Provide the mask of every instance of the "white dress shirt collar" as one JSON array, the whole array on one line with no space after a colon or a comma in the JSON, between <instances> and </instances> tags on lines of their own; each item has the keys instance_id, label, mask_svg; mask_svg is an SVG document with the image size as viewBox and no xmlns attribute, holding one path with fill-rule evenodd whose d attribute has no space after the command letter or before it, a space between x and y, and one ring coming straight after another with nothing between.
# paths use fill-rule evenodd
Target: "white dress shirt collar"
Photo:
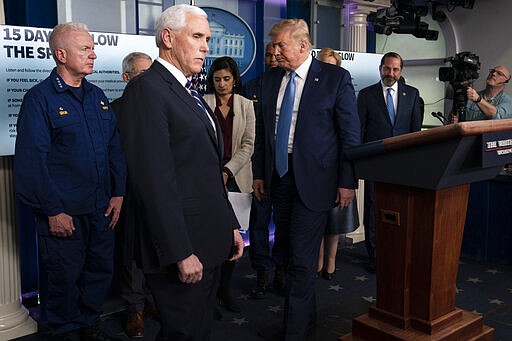
<instances>
[{"instance_id":1,"label":"white dress shirt collar","mask_svg":"<svg viewBox=\"0 0 512 341\"><path fill-rule=\"evenodd\" d=\"M307 58L295 71L296 74L303 80L305 80L311 64L312 62L312 57L310 53ZM289 73L291 72L287 72L287 76L289 76Z\"/></svg>"},{"instance_id":2,"label":"white dress shirt collar","mask_svg":"<svg viewBox=\"0 0 512 341\"><path fill-rule=\"evenodd\" d=\"M389 88L393 89L393 94L396 94L398 90L398 81L396 81L391 87L387 86L381 79L381 84L383 88L383 92L387 92L388 87Z\"/></svg>"},{"instance_id":3,"label":"white dress shirt collar","mask_svg":"<svg viewBox=\"0 0 512 341\"><path fill-rule=\"evenodd\" d=\"M161 63L180 83L184 88L186 84L187 83L187 79L183 73L177 68L173 65L160 57L157 57L156 60L157 61Z\"/></svg>"}]
</instances>

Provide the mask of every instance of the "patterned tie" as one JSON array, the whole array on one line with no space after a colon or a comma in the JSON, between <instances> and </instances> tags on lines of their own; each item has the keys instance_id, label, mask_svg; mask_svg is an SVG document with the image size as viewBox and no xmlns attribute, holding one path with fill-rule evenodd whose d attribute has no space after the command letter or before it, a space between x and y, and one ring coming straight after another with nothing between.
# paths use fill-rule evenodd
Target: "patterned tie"
<instances>
[{"instance_id":1,"label":"patterned tie","mask_svg":"<svg viewBox=\"0 0 512 341\"><path fill-rule=\"evenodd\" d=\"M281 105L277 130L275 153L276 169L279 176L282 177L288 170L288 145L290 128L292 117L294 100L295 100L296 85L295 80L296 73L292 71L290 74L290 78L287 84Z\"/></svg>"},{"instance_id":2,"label":"patterned tie","mask_svg":"<svg viewBox=\"0 0 512 341\"><path fill-rule=\"evenodd\" d=\"M395 119L395 111L394 106L393 97L391 92L392 88L388 88L387 91L387 106L388 112L392 125L394 125Z\"/></svg>"},{"instance_id":3,"label":"patterned tie","mask_svg":"<svg viewBox=\"0 0 512 341\"><path fill-rule=\"evenodd\" d=\"M202 102L199 94L192 82L188 79L187 82L185 86L190 92L196 103L202 110L205 114L206 116L209 120L213 127L214 131L216 131L214 122L210 116L207 110L204 106Z\"/></svg>"}]
</instances>

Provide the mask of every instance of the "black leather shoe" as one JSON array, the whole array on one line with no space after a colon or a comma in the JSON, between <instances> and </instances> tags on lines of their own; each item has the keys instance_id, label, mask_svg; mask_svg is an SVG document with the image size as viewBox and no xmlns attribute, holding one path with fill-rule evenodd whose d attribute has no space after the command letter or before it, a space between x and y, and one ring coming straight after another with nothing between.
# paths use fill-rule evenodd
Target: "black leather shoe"
<instances>
[{"instance_id":1,"label":"black leather shoe","mask_svg":"<svg viewBox=\"0 0 512 341\"><path fill-rule=\"evenodd\" d=\"M115 337L110 336L100 329L99 324L98 326L97 324L89 327L82 328L80 332L81 338L82 341L122 341L123 339Z\"/></svg>"},{"instance_id":2,"label":"black leather shoe","mask_svg":"<svg viewBox=\"0 0 512 341\"><path fill-rule=\"evenodd\" d=\"M332 273L326 272L328 271L324 269L322 272L322 277L327 280L331 280L335 277L336 271L335 269Z\"/></svg>"},{"instance_id":3,"label":"black leather shoe","mask_svg":"<svg viewBox=\"0 0 512 341\"><path fill-rule=\"evenodd\" d=\"M223 319L223 315L222 314L216 305L214 308L213 317L213 319L216 321L221 321Z\"/></svg>"},{"instance_id":4,"label":"black leather shoe","mask_svg":"<svg viewBox=\"0 0 512 341\"><path fill-rule=\"evenodd\" d=\"M375 263L374 261L370 261L367 266L367 272L373 274L377 273L376 272L376 268Z\"/></svg>"},{"instance_id":5,"label":"black leather shoe","mask_svg":"<svg viewBox=\"0 0 512 341\"><path fill-rule=\"evenodd\" d=\"M277 266L275 270L274 278L273 283L273 287L276 292L281 295L285 295L286 283L286 277L285 270L283 266Z\"/></svg>"},{"instance_id":6,"label":"black leather shoe","mask_svg":"<svg viewBox=\"0 0 512 341\"><path fill-rule=\"evenodd\" d=\"M256 287L252 290L250 294L252 298L257 299L263 299L266 295L268 276L268 272L266 271L258 271L257 274L257 280Z\"/></svg>"},{"instance_id":7,"label":"black leather shoe","mask_svg":"<svg viewBox=\"0 0 512 341\"><path fill-rule=\"evenodd\" d=\"M219 304L219 305L223 306L229 311L236 313L241 313L241 309L236 303L232 296L228 293L225 293L217 292L217 296Z\"/></svg>"}]
</instances>

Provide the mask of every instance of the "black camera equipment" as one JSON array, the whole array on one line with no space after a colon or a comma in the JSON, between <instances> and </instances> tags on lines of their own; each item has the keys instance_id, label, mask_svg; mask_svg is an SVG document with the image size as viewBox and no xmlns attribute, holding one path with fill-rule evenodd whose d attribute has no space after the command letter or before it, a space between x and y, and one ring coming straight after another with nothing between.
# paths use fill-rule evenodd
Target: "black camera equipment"
<instances>
[{"instance_id":1,"label":"black camera equipment","mask_svg":"<svg viewBox=\"0 0 512 341\"><path fill-rule=\"evenodd\" d=\"M453 90L453 102L452 115L458 115L458 121L461 122L465 121L466 117L467 88L474 80L478 79L480 66L479 57L475 54L471 52L461 52L452 57L445 59L445 62L450 62L452 66L450 67L439 67L439 81L449 82L449 83Z\"/></svg>"},{"instance_id":2,"label":"black camera equipment","mask_svg":"<svg viewBox=\"0 0 512 341\"><path fill-rule=\"evenodd\" d=\"M413 1L407 0L391 0L391 6L385 9L381 9L367 16L367 21L370 29L379 34L391 35L392 33L403 34L411 34L418 38L424 38L427 40L437 40L439 31L434 30L430 30L428 24L420 19L428 14L428 6L424 5L415 5Z\"/></svg>"}]
</instances>

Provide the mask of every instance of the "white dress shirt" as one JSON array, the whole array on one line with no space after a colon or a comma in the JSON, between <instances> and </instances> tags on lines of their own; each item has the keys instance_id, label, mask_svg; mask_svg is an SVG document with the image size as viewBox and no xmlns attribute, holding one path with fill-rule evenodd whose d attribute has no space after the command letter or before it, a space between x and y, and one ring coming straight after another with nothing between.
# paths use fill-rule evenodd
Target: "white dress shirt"
<instances>
[{"instance_id":1,"label":"white dress shirt","mask_svg":"<svg viewBox=\"0 0 512 341\"><path fill-rule=\"evenodd\" d=\"M312 61L312 57L310 54L307 59L295 70L296 76L295 78L296 86L295 98L293 108L292 118L289 135L288 148L288 153L292 153L293 147L293 141L299 106L305 82ZM286 87L290 78L290 72L286 72L285 76L282 79L278 95L276 109L276 122L275 126L277 131L280 110Z\"/></svg>"}]
</instances>

